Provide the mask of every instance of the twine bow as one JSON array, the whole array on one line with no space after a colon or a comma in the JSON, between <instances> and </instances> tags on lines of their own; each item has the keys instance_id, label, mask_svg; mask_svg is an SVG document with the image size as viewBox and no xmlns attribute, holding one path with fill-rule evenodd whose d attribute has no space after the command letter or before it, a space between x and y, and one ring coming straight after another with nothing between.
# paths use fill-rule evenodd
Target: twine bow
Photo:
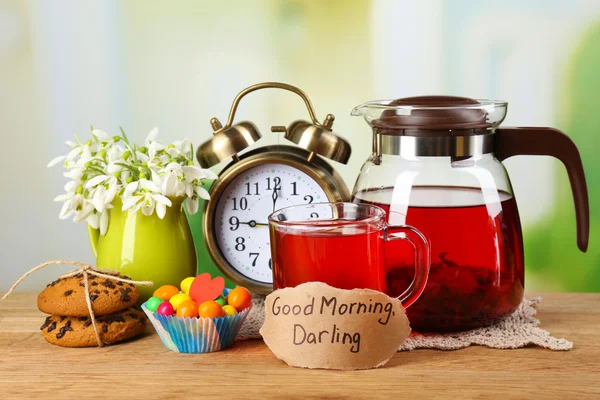
<instances>
[{"instance_id":1,"label":"twine bow","mask_svg":"<svg viewBox=\"0 0 600 400\"><path fill-rule=\"evenodd\" d=\"M91 265L77 261L67 260L55 260L43 263L28 271L19 278L2 298L2 300L8 297L19 284L26 278L33 273L49 265L60 265L62 264L79 266L81 268L70 271L60 276L59 279L72 277L82 273L85 292L85 297L90 317L99 348L105 346L100 337L95 318L90 297L88 278L88 274L122 282L143 286L152 286L154 282L148 281L136 281L129 279L119 278L120 272L113 270L99 269Z\"/></svg>"}]
</instances>

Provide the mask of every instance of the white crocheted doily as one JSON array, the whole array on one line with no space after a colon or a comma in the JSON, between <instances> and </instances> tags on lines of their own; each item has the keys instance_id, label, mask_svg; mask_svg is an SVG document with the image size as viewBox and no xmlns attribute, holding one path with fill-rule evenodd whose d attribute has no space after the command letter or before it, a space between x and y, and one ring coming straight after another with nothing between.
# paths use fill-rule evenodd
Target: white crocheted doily
<instances>
[{"instance_id":1,"label":"white crocheted doily","mask_svg":"<svg viewBox=\"0 0 600 400\"><path fill-rule=\"evenodd\" d=\"M399 351L422 349L456 350L473 345L479 345L499 349L514 349L532 345L554 350L569 350L573 348L573 343L564 339L555 338L546 330L539 328L540 321L535 318L537 304L542 300L538 297L531 300L524 299L518 309L509 317L500 323L487 327L462 332L441 334L422 334L415 332L411 333L410 337L400 346ZM253 294L252 308L238 335L236 340L257 339L261 338L259 331L264 321L265 315L264 296Z\"/></svg>"}]
</instances>

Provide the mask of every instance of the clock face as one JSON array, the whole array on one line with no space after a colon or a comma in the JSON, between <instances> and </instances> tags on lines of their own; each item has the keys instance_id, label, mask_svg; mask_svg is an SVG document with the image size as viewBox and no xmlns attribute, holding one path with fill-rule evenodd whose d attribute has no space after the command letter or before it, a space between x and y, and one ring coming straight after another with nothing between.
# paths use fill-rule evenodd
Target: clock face
<instances>
[{"instance_id":1,"label":"clock face","mask_svg":"<svg viewBox=\"0 0 600 400\"><path fill-rule=\"evenodd\" d=\"M329 200L323 188L310 176L296 168L285 164L267 163L250 168L240 173L223 191L218 201L214 218L215 239L221 253L231 267L243 276L262 283L272 283L271 256L268 221L268 216L276 210L293 205L325 202Z\"/></svg>"}]
</instances>

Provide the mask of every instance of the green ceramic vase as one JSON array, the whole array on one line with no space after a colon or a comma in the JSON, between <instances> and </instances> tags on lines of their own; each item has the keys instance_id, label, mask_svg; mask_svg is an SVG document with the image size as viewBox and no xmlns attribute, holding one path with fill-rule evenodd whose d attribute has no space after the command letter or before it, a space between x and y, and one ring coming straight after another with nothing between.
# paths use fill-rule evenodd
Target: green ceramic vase
<instances>
[{"instance_id":1,"label":"green ceramic vase","mask_svg":"<svg viewBox=\"0 0 600 400\"><path fill-rule=\"evenodd\" d=\"M140 286L140 300L144 301L151 297L154 290L162 285L169 284L177 286L185 277L196 276L196 255L192 236L185 213L182 206L183 198L171 199L173 205L167 208L166 214L162 220L154 213L150 216L146 216L140 211L133 213L121 210L122 205L120 199L116 198L110 211L108 230L104 236L99 235L99 231L88 226L88 230L93 251L96 258L96 264L98 268L118 270L136 280L145 280L154 282L153 287Z\"/></svg>"}]
</instances>

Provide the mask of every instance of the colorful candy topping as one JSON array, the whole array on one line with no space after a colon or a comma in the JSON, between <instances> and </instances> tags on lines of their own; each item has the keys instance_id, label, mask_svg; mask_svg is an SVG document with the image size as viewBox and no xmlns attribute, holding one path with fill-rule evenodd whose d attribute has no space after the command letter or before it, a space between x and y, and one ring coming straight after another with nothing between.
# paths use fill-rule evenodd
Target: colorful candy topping
<instances>
[{"instance_id":1,"label":"colorful candy topping","mask_svg":"<svg viewBox=\"0 0 600 400\"><path fill-rule=\"evenodd\" d=\"M158 297L162 299L164 301L169 301L172 296L179 293L179 289L175 286L171 285L165 285L160 287L154 292L153 297Z\"/></svg>"},{"instance_id":2,"label":"colorful candy topping","mask_svg":"<svg viewBox=\"0 0 600 400\"><path fill-rule=\"evenodd\" d=\"M156 312L158 307L163 301L161 298L157 297L151 297L146 303L146 305L147 309L153 312Z\"/></svg>"},{"instance_id":3,"label":"colorful candy topping","mask_svg":"<svg viewBox=\"0 0 600 400\"><path fill-rule=\"evenodd\" d=\"M179 293L172 296L169 300L176 312L179 306L179 305L186 301L191 300L191 297L187 294L183 293Z\"/></svg>"},{"instance_id":4,"label":"colorful candy topping","mask_svg":"<svg viewBox=\"0 0 600 400\"><path fill-rule=\"evenodd\" d=\"M192 283L195 279L195 277L187 277L189 278L185 278L180 284L181 291L184 293L189 294L190 288Z\"/></svg>"},{"instance_id":5,"label":"colorful candy topping","mask_svg":"<svg viewBox=\"0 0 600 400\"><path fill-rule=\"evenodd\" d=\"M168 316L173 315L174 309L173 311L173 307L170 302L166 301L163 301L158 307L156 313L161 315L165 315Z\"/></svg>"},{"instance_id":6,"label":"colorful candy topping","mask_svg":"<svg viewBox=\"0 0 600 400\"><path fill-rule=\"evenodd\" d=\"M198 311L199 316L205 318L216 318L224 316L225 314L223 310L223 307L213 300L209 300L204 302L199 306Z\"/></svg>"},{"instance_id":7,"label":"colorful candy topping","mask_svg":"<svg viewBox=\"0 0 600 400\"><path fill-rule=\"evenodd\" d=\"M223 306L227 305L227 301L225 297L221 294L218 298L214 300L216 302L222 306Z\"/></svg>"},{"instance_id":8,"label":"colorful candy topping","mask_svg":"<svg viewBox=\"0 0 600 400\"><path fill-rule=\"evenodd\" d=\"M230 305L226 305L222 307L225 315L228 316L237 314L238 312L236 308Z\"/></svg>"},{"instance_id":9,"label":"colorful candy topping","mask_svg":"<svg viewBox=\"0 0 600 400\"><path fill-rule=\"evenodd\" d=\"M227 303L234 307L238 310L242 310L249 307L251 304L251 296L247 289L240 287L236 287L235 289L231 290L227 297Z\"/></svg>"},{"instance_id":10,"label":"colorful candy topping","mask_svg":"<svg viewBox=\"0 0 600 400\"><path fill-rule=\"evenodd\" d=\"M192 300L187 300L180 304L177 309L176 312L177 317L184 318L194 318L199 316L198 311L198 307L196 303Z\"/></svg>"},{"instance_id":11,"label":"colorful candy topping","mask_svg":"<svg viewBox=\"0 0 600 400\"><path fill-rule=\"evenodd\" d=\"M189 277L180 282L180 290L174 285L163 285L155 291L153 296L146 303L146 309L161 315L176 316L182 318L216 318L234 315L251 306L251 296L247 289L240 287L231 290L226 298L223 294L225 285L224 278L220 277L211 278L210 274L204 273L194 277Z\"/></svg>"}]
</instances>

